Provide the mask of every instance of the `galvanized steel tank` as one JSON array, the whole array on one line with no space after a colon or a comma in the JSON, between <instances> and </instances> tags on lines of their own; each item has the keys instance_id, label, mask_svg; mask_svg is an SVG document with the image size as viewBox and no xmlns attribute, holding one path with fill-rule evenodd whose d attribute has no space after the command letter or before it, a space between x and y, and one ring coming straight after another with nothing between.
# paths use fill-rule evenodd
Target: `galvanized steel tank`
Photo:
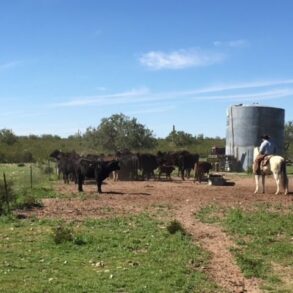
<instances>
[{"instance_id":1,"label":"galvanized steel tank","mask_svg":"<svg viewBox=\"0 0 293 293\"><path fill-rule=\"evenodd\" d=\"M255 146L259 146L261 142L261 136L265 134L270 135L276 146L278 155L282 155L284 148L284 135L285 113L285 109L264 106L256 105L244 105L243 104L231 106L227 111L226 145L226 155L230 155L234 157L239 161L240 169L247 171L252 166L253 160L253 151Z\"/></svg>"}]
</instances>

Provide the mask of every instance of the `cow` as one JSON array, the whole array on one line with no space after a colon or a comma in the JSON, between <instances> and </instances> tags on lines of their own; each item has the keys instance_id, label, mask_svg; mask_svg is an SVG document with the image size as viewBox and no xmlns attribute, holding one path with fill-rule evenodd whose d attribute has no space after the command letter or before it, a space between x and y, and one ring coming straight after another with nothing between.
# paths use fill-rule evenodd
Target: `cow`
<instances>
[{"instance_id":1,"label":"cow","mask_svg":"<svg viewBox=\"0 0 293 293\"><path fill-rule=\"evenodd\" d=\"M100 154L100 158L105 161L118 160L117 155L110 154L104 155L106 154ZM120 171L116 170L112 172L112 173L109 177L113 179L114 183L116 181L118 181L118 172Z\"/></svg>"},{"instance_id":2,"label":"cow","mask_svg":"<svg viewBox=\"0 0 293 293\"><path fill-rule=\"evenodd\" d=\"M57 169L58 175L61 174L63 175L63 180L65 184L68 184L70 179L76 181L75 172L75 165L76 161L81 157L74 151L66 153L58 150L54 150L49 156L55 159L57 163Z\"/></svg>"},{"instance_id":3,"label":"cow","mask_svg":"<svg viewBox=\"0 0 293 293\"><path fill-rule=\"evenodd\" d=\"M157 159L156 155L155 155L148 153L139 153L137 154L138 158L139 168L140 169L142 173L142 177L143 181L145 179L149 180L151 177L155 178L154 170L158 168L159 165Z\"/></svg>"},{"instance_id":4,"label":"cow","mask_svg":"<svg viewBox=\"0 0 293 293\"><path fill-rule=\"evenodd\" d=\"M200 183L203 178L204 174L209 174L209 172L212 168L212 164L208 162L200 161L194 165L194 183L196 180Z\"/></svg>"},{"instance_id":5,"label":"cow","mask_svg":"<svg viewBox=\"0 0 293 293\"><path fill-rule=\"evenodd\" d=\"M160 164L174 165L178 167L178 176L180 175L183 181L184 179L185 181L185 172L188 178L189 178L191 170L194 168L194 164L198 162L199 158L199 156L200 155L191 153L185 150L181 151L171 152L158 152L157 154Z\"/></svg>"},{"instance_id":6,"label":"cow","mask_svg":"<svg viewBox=\"0 0 293 293\"><path fill-rule=\"evenodd\" d=\"M104 161L102 159L92 160L81 158L76 166L76 172L78 187L78 191L81 192L83 191L83 185L85 178L94 177L96 181L97 187L97 191L98 193L102 193L101 185L102 185L103 180L105 180L113 171L120 170L119 162L118 160Z\"/></svg>"},{"instance_id":7,"label":"cow","mask_svg":"<svg viewBox=\"0 0 293 293\"><path fill-rule=\"evenodd\" d=\"M199 156L198 154L194 154L187 151L181 151L183 152L179 152L177 160L178 167L178 171L182 174L181 175L182 180L185 180L185 172L187 177L189 179L191 170L194 169L194 165L198 162L199 158Z\"/></svg>"},{"instance_id":8,"label":"cow","mask_svg":"<svg viewBox=\"0 0 293 293\"><path fill-rule=\"evenodd\" d=\"M115 179L124 180L137 180L138 178L138 168L139 164L137 155L132 153L128 151L123 151L125 152L118 152L117 151L116 156L119 161L120 165L120 169L118 172L118 178Z\"/></svg>"},{"instance_id":9,"label":"cow","mask_svg":"<svg viewBox=\"0 0 293 293\"><path fill-rule=\"evenodd\" d=\"M162 174L165 174L166 175L166 179L172 180L171 178L171 174L175 169L175 167L171 165L163 165L165 164L158 166L158 179L160 180Z\"/></svg>"}]
</instances>

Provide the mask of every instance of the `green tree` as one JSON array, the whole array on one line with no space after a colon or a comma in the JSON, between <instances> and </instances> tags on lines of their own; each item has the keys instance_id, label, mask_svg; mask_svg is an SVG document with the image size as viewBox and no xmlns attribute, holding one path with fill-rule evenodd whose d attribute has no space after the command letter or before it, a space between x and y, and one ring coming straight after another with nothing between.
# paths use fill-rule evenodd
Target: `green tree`
<instances>
[{"instance_id":1,"label":"green tree","mask_svg":"<svg viewBox=\"0 0 293 293\"><path fill-rule=\"evenodd\" d=\"M11 131L13 130L5 129L1 129L0 132L0 142L4 143L8 145L13 145L17 140L17 136Z\"/></svg>"},{"instance_id":2,"label":"green tree","mask_svg":"<svg viewBox=\"0 0 293 293\"><path fill-rule=\"evenodd\" d=\"M166 140L172 144L177 147L182 147L192 145L194 142L195 144L195 138L190 134L183 131L179 131L173 130L166 138Z\"/></svg>"},{"instance_id":3,"label":"green tree","mask_svg":"<svg viewBox=\"0 0 293 293\"><path fill-rule=\"evenodd\" d=\"M286 157L292 159L293 157L293 121L288 121L290 122L285 123L285 145Z\"/></svg>"},{"instance_id":4,"label":"green tree","mask_svg":"<svg viewBox=\"0 0 293 293\"><path fill-rule=\"evenodd\" d=\"M96 147L100 146L104 149L108 151L115 151L123 149L129 149L136 150L149 149L154 148L156 144L156 140L153 135L152 131L148 129L143 125L137 122L137 118L130 118L121 113L119 114L115 114L108 118L102 118L100 125L96 128L88 128L84 136L85 139L90 142L91 145Z\"/></svg>"}]
</instances>

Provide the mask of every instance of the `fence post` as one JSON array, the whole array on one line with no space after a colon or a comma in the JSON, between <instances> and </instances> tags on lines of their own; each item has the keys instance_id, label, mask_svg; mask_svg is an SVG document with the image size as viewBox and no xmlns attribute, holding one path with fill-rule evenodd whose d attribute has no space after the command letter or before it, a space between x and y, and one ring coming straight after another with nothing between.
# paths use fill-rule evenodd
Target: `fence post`
<instances>
[{"instance_id":1,"label":"fence post","mask_svg":"<svg viewBox=\"0 0 293 293\"><path fill-rule=\"evenodd\" d=\"M32 165L30 165L30 184L31 190L33 187L33 178L32 169Z\"/></svg>"}]
</instances>

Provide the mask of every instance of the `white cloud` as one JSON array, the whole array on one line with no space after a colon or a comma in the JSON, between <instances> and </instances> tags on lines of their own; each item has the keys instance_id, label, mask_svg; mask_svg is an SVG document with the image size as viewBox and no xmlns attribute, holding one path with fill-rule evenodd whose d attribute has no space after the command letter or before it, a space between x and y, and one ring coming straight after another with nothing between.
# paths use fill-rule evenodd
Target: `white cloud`
<instances>
[{"instance_id":1,"label":"white cloud","mask_svg":"<svg viewBox=\"0 0 293 293\"><path fill-rule=\"evenodd\" d=\"M239 40L225 41L214 41L213 43L215 47L226 47L237 48L241 48L248 47L250 44L247 40L243 39L237 39Z\"/></svg>"},{"instance_id":2,"label":"white cloud","mask_svg":"<svg viewBox=\"0 0 293 293\"><path fill-rule=\"evenodd\" d=\"M275 90L274 89L270 90L261 92L253 92L245 94L235 94L223 95L203 96L195 96L194 99L199 100L237 100L246 101L263 100L276 99L284 97L293 96L293 89L287 89Z\"/></svg>"},{"instance_id":3,"label":"white cloud","mask_svg":"<svg viewBox=\"0 0 293 293\"><path fill-rule=\"evenodd\" d=\"M136 102L138 98L140 102L142 97L146 96L149 92L148 88L142 88L129 90L129 91L118 93L113 94L103 95L92 97L81 97L64 102L52 104L51 107L74 107L78 106L97 105L106 105L119 104L128 103L132 101Z\"/></svg>"},{"instance_id":4,"label":"white cloud","mask_svg":"<svg viewBox=\"0 0 293 293\"><path fill-rule=\"evenodd\" d=\"M164 69L181 69L185 68L194 67L208 66L214 64L219 63L224 60L224 55L217 53L209 52L205 52L198 50L193 49L191 50L184 50L174 51L170 53L166 53L158 51L151 51L142 55L139 59L140 63L145 66L151 69L157 70Z\"/></svg>"},{"instance_id":5,"label":"white cloud","mask_svg":"<svg viewBox=\"0 0 293 293\"><path fill-rule=\"evenodd\" d=\"M231 84L226 84L191 90L187 91L157 92L152 92L146 88L134 89L124 92L88 97L80 97L63 102L54 104L49 106L56 108L63 107L99 106L124 105L135 105L140 104L140 111L153 112L156 106L149 104L146 108L145 103L168 102L178 101L179 98L186 101L205 100L231 100L240 101L238 100L248 101L257 99L260 100L276 99L286 97L293 96L293 79L285 79L283 80L273 80L265 81L247 82ZM158 111L164 111L169 109L158 107ZM286 84L286 88L282 87ZM174 105L168 105L172 107Z\"/></svg>"},{"instance_id":6,"label":"white cloud","mask_svg":"<svg viewBox=\"0 0 293 293\"><path fill-rule=\"evenodd\" d=\"M142 109L131 111L128 112L129 115L146 114L155 113L159 113L168 112L177 108L174 106L159 106L147 108L149 107L145 106L144 105L144 109Z\"/></svg>"},{"instance_id":7,"label":"white cloud","mask_svg":"<svg viewBox=\"0 0 293 293\"><path fill-rule=\"evenodd\" d=\"M264 81L246 82L238 83L224 84L216 85L208 87L195 90L186 91L182 91L178 94L187 95L191 95L207 93L220 92L226 91L237 90L255 88L255 89L260 88L277 86L293 84L293 79L286 79L282 80L272 80ZM176 92L173 94L177 94Z\"/></svg>"},{"instance_id":8,"label":"white cloud","mask_svg":"<svg viewBox=\"0 0 293 293\"><path fill-rule=\"evenodd\" d=\"M13 61L9 62L0 64L0 70L4 70L9 69L16 67L23 62L20 61Z\"/></svg>"}]
</instances>

